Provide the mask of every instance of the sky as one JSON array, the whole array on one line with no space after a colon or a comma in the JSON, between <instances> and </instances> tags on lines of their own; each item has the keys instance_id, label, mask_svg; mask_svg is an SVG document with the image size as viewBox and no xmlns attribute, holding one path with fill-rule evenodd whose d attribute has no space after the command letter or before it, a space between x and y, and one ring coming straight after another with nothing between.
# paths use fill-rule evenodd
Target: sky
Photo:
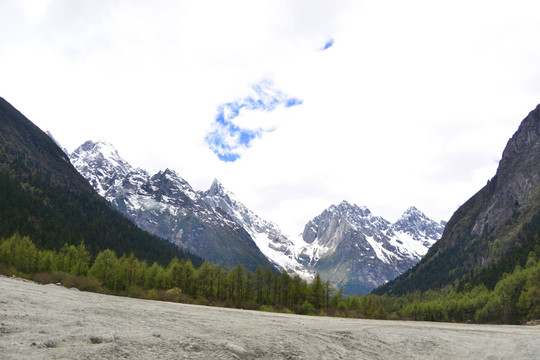
<instances>
[{"instance_id":1,"label":"sky","mask_svg":"<svg viewBox=\"0 0 540 360\"><path fill-rule=\"evenodd\" d=\"M394 222L410 206L415 206L434 220L446 220L494 175L506 143L530 111L540 102L540 1L493 1L305 0L242 1L104 0L0 0L0 94L44 131L50 131L70 152L87 140L105 140L113 144L125 160L152 173L168 168L175 170L197 190L206 190L216 177L246 205L263 218L277 223L286 233L295 235L303 230L305 223L333 204L346 200Z\"/></svg>"}]
</instances>

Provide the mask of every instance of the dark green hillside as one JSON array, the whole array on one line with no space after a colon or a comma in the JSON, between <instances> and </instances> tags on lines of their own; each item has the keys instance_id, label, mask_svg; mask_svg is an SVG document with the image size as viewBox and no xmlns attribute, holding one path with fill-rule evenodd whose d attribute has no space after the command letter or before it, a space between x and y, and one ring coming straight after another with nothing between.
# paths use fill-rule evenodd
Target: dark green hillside
<instances>
[{"instance_id":1,"label":"dark green hillside","mask_svg":"<svg viewBox=\"0 0 540 360\"><path fill-rule=\"evenodd\" d=\"M230 227L211 227L201 221L195 215L191 214L178 221L178 227L185 230L189 235L182 240L182 247L188 249L188 251L195 253L217 265L232 267L240 263L249 270L254 271L258 267L271 269L277 271L275 267L260 251L251 238L249 234L243 229L233 231Z\"/></svg>"},{"instance_id":2,"label":"dark green hillside","mask_svg":"<svg viewBox=\"0 0 540 360\"><path fill-rule=\"evenodd\" d=\"M64 243L77 245L83 240L92 254L108 248L120 254L133 252L139 258L166 264L174 257L185 257L186 254L171 244L138 228L134 224L113 208L93 190L86 180L79 174L59 147L43 132L3 99L0 97L0 238L9 236L16 232L25 236L30 236L39 247L45 249L60 249ZM191 257L196 264L201 263L199 258Z\"/></svg>"},{"instance_id":3,"label":"dark green hillside","mask_svg":"<svg viewBox=\"0 0 540 360\"><path fill-rule=\"evenodd\" d=\"M522 121L518 130L509 141L504 151L496 175L476 194L456 211L446 226L443 236L417 265L397 278L374 291L377 294L401 295L417 291L436 290L448 285L454 285L457 291L482 284L492 290L505 273L510 274L518 266L524 267L531 252L533 257L540 255L540 105Z\"/></svg>"}]
</instances>

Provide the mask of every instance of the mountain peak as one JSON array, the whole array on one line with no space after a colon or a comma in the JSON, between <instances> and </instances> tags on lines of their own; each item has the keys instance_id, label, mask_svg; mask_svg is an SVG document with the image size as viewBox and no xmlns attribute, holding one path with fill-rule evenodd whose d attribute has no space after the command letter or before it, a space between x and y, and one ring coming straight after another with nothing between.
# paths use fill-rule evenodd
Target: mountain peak
<instances>
[{"instance_id":1,"label":"mountain peak","mask_svg":"<svg viewBox=\"0 0 540 360\"><path fill-rule=\"evenodd\" d=\"M412 206L407 209L397 221L392 225L392 229L397 233L408 234L412 239L417 240L427 241L426 247L429 247L442 236L442 232L444 231L444 224L436 222L427 217L424 213L413 206Z\"/></svg>"},{"instance_id":2,"label":"mountain peak","mask_svg":"<svg viewBox=\"0 0 540 360\"><path fill-rule=\"evenodd\" d=\"M224 212L229 215L233 221L248 232L261 252L273 263L283 270L299 272L305 275L306 271L294 258L294 243L284 235L276 224L262 219L247 207L236 197L234 193L225 188L216 178L210 188L206 191L198 193L203 197L204 201L214 208Z\"/></svg>"},{"instance_id":3,"label":"mountain peak","mask_svg":"<svg viewBox=\"0 0 540 360\"><path fill-rule=\"evenodd\" d=\"M307 245L300 248L298 257L301 262L332 281L336 285L344 288L345 293L351 294L367 292L393 278L417 263L435 241L440 238L443 229L441 225L428 218L414 206L409 207L397 223L393 224L381 217L374 214L365 206L359 206L344 200L338 205L333 205L305 225L302 238Z\"/></svg>"},{"instance_id":4,"label":"mountain peak","mask_svg":"<svg viewBox=\"0 0 540 360\"><path fill-rule=\"evenodd\" d=\"M105 141L87 141L72 154L72 162L82 175L87 178L93 187L114 206L143 229L168 240L175 245L188 250L214 262L233 266L240 263L249 269L273 267L269 260L264 256L248 233L220 209L213 208L174 169L166 168L153 175L141 169L134 169L119 157L113 146ZM215 188L223 188L217 180L213 184Z\"/></svg>"},{"instance_id":5,"label":"mountain peak","mask_svg":"<svg viewBox=\"0 0 540 360\"><path fill-rule=\"evenodd\" d=\"M116 152L116 150L112 144L102 139L96 141L92 140L88 140L82 144L79 148L80 148L85 151L94 150L106 150L114 152Z\"/></svg>"},{"instance_id":6,"label":"mountain peak","mask_svg":"<svg viewBox=\"0 0 540 360\"><path fill-rule=\"evenodd\" d=\"M110 143L104 140L95 141L91 140L88 140L80 146L73 152L72 157L78 158L80 157L93 158L95 159L100 158L107 161L111 162L114 166L123 166L128 163L123 159L121 157L115 147Z\"/></svg>"},{"instance_id":7,"label":"mountain peak","mask_svg":"<svg viewBox=\"0 0 540 360\"><path fill-rule=\"evenodd\" d=\"M225 189L221 183L218 179L214 179L209 189L209 192L211 196L218 194L223 194L225 191Z\"/></svg>"},{"instance_id":8,"label":"mountain peak","mask_svg":"<svg viewBox=\"0 0 540 360\"><path fill-rule=\"evenodd\" d=\"M431 221L424 213L414 206L410 206L410 207L406 209L406 210L397 221L396 223L398 223L405 220L406 221L410 221L410 219L414 219L415 218L425 220L429 220Z\"/></svg>"},{"instance_id":9,"label":"mountain peak","mask_svg":"<svg viewBox=\"0 0 540 360\"><path fill-rule=\"evenodd\" d=\"M166 169L158 172L164 176L168 176L179 177L179 176L174 170L167 168Z\"/></svg>"},{"instance_id":10,"label":"mountain peak","mask_svg":"<svg viewBox=\"0 0 540 360\"><path fill-rule=\"evenodd\" d=\"M175 171L171 169L167 168L164 170L159 172L150 178L155 182L154 185L158 186L164 190L168 191L174 188L178 189L185 193L191 200L196 201L197 197L196 193L192 188L190 184L184 179Z\"/></svg>"},{"instance_id":11,"label":"mountain peak","mask_svg":"<svg viewBox=\"0 0 540 360\"><path fill-rule=\"evenodd\" d=\"M405 214L413 214L420 213L424 214L422 212L418 210L415 206L412 206L408 207L404 213Z\"/></svg>"},{"instance_id":12,"label":"mountain peak","mask_svg":"<svg viewBox=\"0 0 540 360\"><path fill-rule=\"evenodd\" d=\"M103 140L96 141L88 140L80 146L72 153L68 156L75 167L90 183L99 194L104 197L109 188L122 177L133 170L132 166L120 156L113 145Z\"/></svg>"},{"instance_id":13,"label":"mountain peak","mask_svg":"<svg viewBox=\"0 0 540 360\"><path fill-rule=\"evenodd\" d=\"M360 215L362 217L366 217L370 215L371 215L371 211L365 206L359 206L355 204L352 204L345 200L343 200L339 205L330 207L330 209L335 208L333 209L337 209L339 213L356 214Z\"/></svg>"}]
</instances>

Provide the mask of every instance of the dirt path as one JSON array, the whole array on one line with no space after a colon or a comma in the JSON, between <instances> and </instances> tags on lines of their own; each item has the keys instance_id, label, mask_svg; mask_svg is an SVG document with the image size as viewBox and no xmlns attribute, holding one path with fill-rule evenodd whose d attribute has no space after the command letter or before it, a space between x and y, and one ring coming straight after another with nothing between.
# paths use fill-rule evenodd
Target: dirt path
<instances>
[{"instance_id":1,"label":"dirt path","mask_svg":"<svg viewBox=\"0 0 540 360\"><path fill-rule=\"evenodd\" d=\"M525 359L540 358L540 327L470 325L391 321L377 321L289 315L188 305L133 299L82 292L53 285L41 285L0 278L0 359L284 359Z\"/></svg>"}]
</instances>

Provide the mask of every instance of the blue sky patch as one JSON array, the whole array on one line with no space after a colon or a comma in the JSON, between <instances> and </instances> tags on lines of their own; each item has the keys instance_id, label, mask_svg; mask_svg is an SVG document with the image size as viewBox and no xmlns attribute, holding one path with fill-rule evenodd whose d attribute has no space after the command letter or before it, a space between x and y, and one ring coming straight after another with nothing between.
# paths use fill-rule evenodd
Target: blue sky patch
<instances>
[{"instance_id":1,"label":"blue sky patch","mask_svg":"<svg viewBox=\"0 0 540 360\"><path fill-rule=\"evenodd\" d=\"M326 50L334 45L334 39L330 39L330 40L326 42L322 49L323 51Z\"/></svg>"},{"instance_id":2,"label":"blue sky patch","mask_svg":"<svg viewBox=\"0 0 540 360\"><path fill-rule=\"evenodd\" d=\"M249 112L259 111L272 112L280 106L288 108L302 104L302 100L289 96L278 90L274 89L271 83L265 81L252 86L253 94L244 98L223 104L218 106L213 129L205 138L205 141L211 150L217 155L220 160L227 162L233 162L239 159L244 151L250 147L255 139L262 137L264 133L270 132L274 130L263 127L261 124L250 124L249 127L239 125L235 120L242 114L249 122Z\"/></svg>"}]
</instances>

